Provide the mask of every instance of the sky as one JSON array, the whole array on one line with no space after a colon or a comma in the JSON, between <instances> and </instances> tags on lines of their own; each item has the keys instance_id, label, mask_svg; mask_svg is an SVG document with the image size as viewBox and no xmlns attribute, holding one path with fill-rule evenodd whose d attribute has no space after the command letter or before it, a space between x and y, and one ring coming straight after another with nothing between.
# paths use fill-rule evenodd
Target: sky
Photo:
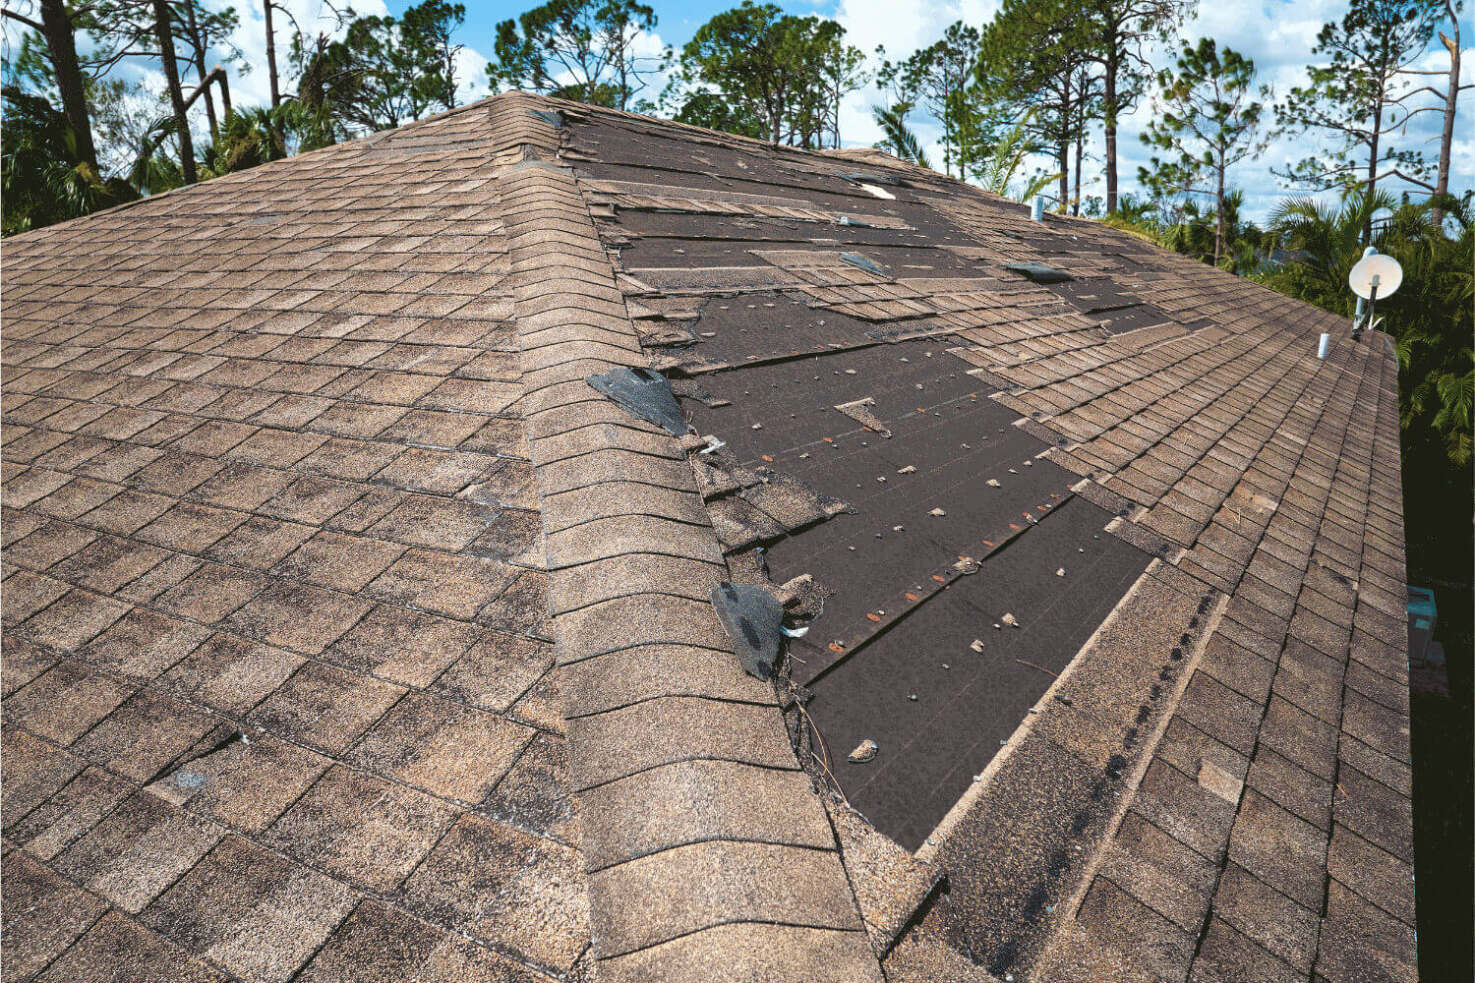
<instances>
[{"instance_id":1,"label":"sky","mask_svg":"<svg viewBox=\"0 0 1475 983\"><path fill-rule=\"evenodd\" d=\"M1277 96L1303 82L1316 35L1326 21L1339 19L1346 10L1345 0L1262 0L1255 2L1207 0L1181 31L1184 38L1209 37L1254 59L1261 82L1270 84ZM832 17L846 28L848 42L869 54L882 44L894 61L939 39L947 26L959 20L981 28L999 8L1000 0L777 0L787 12ZM1259 160L1244 162L1231 171L1231 183L1244 190L1248 215L1261 221L1289 190L1270 170L1283 170L1306 156L1316 141L1302 133L1273 140ZM649 0L659 17L655 32L659 41L679 47L712 15L737 3L714 0L685 0L679 4ZM469 48L489 53L496 23L516 16L533 3L497 2L467 3L468 14L459 39ZM1124 191L1135 191L1137 166L1148 164L1151 154L1138 135L1156 110L1146 102L1122 123L1119 139L1119 169ZM872 104L885 101L874 88L852 94L842 106L841 137L846 146L869 146L881 136L869 113ZM1457 126L1450 185L1460 189L1475 186L1475 127L1469 126L1475 92L1470 92ZM1097 132L1092 160L1083 171L1083 195L1104 195L1101 137ZM913 114L911 121L934 163L942 160L937 122ZM1475 81L1475 29L1467 12L1461 23L1464 81ZM1424 147L1432 159L1437 157L1438 117L1431 113L1420 117L1421 128L1409 136L1414 141L1431 141ZM1447 69L1447 53L1431 48L1421 68ZM391 9L402 9L405 3L390 3Z\"/></svg>"},{"instance_id":2,"label":"sky","mask_svg":"<svg viewBox=\"0 0 1475 983\"><path fill-rule=\"evenodd\" d=\"M1262 0L1247 2L1205 0L1181 32L1184 38L1209 37L1254 59L1261 82L1271 84L1277 97L1304 81L1314 39L1324 22L1341 18L1347 0ZM1001 0L777 0L788 13L834 18L846 28L846 40L869 55L882 43L895 61L940 38L946 27L959 19L980 28L996 11ZM464 102L488 94L485 70L497 24L537 4L538 0L463 0L468 14L455 39L462 46L457 65L458 101ZM1316 135L1300 133L1274 139L1261 157L1234 167L1230 183L1244 190L1248 216L1261 221L1289 189L1272 174L1318 150L1329 153ZM268 101L261 5L257 0L235 0L240 25L235 40L253 71L232 71L231 91L237 105L262 104ZM737 4L738 0L647 0L659 15L656 29L641 43L649 52L683 44L712 15ZM1146 100L1120 125L1119 168L1124 193L1136 190L1135 172L1152 156L1138 136L1156 109ZM841 139L845 146L869 146L881 136L869 113L872 104L885 101L879 92L870 88L851 94L841 107ZM1469 124L1475 92L1466 93L1455 137L1451 185L1456 191L1475 186L1475 128ZM332 29L332 18L323 0L285 0L301 25ZM1408 138L1433 158L1437 157L1438 114L1424 114ZM1083 174L1083 195L1104 195L1099 131ZM939 125L916 112L909 119L934 161L941 161ZM1475 80L1475 27L1467 10L1461 25L1465 82ZM410 4L404 0L351 0L358 14L399 13ZM1424 68L1447 69L1447 53L1436 47L1426 51ZM139 65L128 68L162 89L162 80L155 67ZM279 59L287 45L290 27L277 17ZM1166 65L1172 58L1164 51L1154 62ZM228 0L205 0L209 6L225 6Z\"/></svg>"}]
</instances>

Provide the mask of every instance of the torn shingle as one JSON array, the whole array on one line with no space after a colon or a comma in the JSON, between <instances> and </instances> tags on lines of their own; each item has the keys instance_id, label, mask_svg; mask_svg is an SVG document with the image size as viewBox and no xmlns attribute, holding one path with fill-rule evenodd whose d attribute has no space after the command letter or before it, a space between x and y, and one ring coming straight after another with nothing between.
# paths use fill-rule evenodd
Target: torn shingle
<instances>
[{"instance_id":1,"label":"torn shingle","mask_svg":"<svg viewBox=\"0 0 1475 983\"><path fill-rule=\"evenodd\" d=\"M690 426L682 412L669 383L663 375L650 369L621 367L588 378L589 385L614 401L632 414L659 426L674 436L681 436L689 432Z\"/></svg>"},{"instance_id":2,"label":"torn shingle","mask_svg":"<svg viewBox=\"0 0 1475 983\"><path fill-rule=\"evenodd\" d=\"M745 672L765 681L772 677L782 647L783 607L769 590L754 585L723 582L713 589L711 599L723 626L732 640L736 654Z\"/></svg>"},{"instance_id":3,"label":"torn shingle","mask_svg":"<svg viewBox=\"0 0 1475 983\"><path fill-rule=\"evenodd\" d=\"M1069 274L1050 266L1036 262L1007 264L1004 268L1012 272L1020 273L1035 283L1050 284L1067 282L1073 279Z\"/></svg>"}]
</instances>

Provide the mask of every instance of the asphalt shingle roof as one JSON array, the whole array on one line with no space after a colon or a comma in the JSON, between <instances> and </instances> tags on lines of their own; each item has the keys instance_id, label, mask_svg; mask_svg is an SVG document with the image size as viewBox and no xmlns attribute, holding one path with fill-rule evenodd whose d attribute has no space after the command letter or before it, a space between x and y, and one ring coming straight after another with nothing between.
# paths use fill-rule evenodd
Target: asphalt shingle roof
<instances>
[{"instance_id":1,"label":"asphalt shingle roof","mask_svg":"<svg viewBox=\"0 0 1475 983\"><path fill-rule=\"evenodd\" d=\"M396 130L7 240L3 269L4 942L7 979L458 980L1414 980L1410 773L1395 362L1384 335L1353 341L1337 318L1091 222L1049 217L873 152L806 153L610 111L511 94ZM742 673L709 596L727 579L770 585L813 630L788 644L793 683L776 688ZM665 372L710 451L640 420L586 384L591 373L651 365ZM860 734L880 739L873 762L844 761Z\"/></svg>"}]
</instances>

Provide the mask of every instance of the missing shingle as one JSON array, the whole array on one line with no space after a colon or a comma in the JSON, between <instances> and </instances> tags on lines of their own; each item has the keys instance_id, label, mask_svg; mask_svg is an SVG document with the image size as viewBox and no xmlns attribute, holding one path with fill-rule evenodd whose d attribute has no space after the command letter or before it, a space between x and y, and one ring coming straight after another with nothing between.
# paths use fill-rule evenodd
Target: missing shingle
<instances>
[{"instance_id":1,"label":"missing shingle","mask_svg":"<svg viewBox=\"0 0 1475 983\"><path fill-rule=\"evenodd\" d=\"M1046 284L1069 282L1074 278L1062 271L1041 263L1028 262L1016 264L1006 264L1004 268L1009 271L1023 275L1035 283Z\"/></svg>"},{"instance_id":2,"label":"missing shingle","mask_svg":"<svg viewBox=\"0 0 1475 983\"><path fill-rule=\"evenodd\" d=\"M720 408L732 405L730 400L716 396L695 381L678 379L671 383L673 392L680 397L694 399L702 403L709 408Z\"/></svg>"},{"instance_id":3,"label":"missing shingle","mask_svg":"<svg viewBox=\"0 0 1475 983\"><path fill-rule=\"evenodd\" d=\"M711 600L721 622L733 642L735 653L747 673L762 680L769 680L773 675L782 643L783 607L770 591L756 585L722 582L712 590Z\"/></svg>"},{"instance_id":4,"label":"missing shingle","mask_svg":"<svg viewBox=\"0 0 1475 983\"><path fill-rule=\"evenodd\" d=\"M605 373L589 376L586 380L590 386L636 416L661 427L674 436L684 436L691 428L683 414L669 383L663 375L650 369L622 367Z\"/></svg>"}]
</instances>

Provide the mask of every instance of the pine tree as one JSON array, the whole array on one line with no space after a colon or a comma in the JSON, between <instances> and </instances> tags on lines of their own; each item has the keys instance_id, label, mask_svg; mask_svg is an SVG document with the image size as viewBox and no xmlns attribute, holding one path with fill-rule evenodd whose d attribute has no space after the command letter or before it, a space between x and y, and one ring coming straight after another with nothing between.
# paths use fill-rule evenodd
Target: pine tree
<instances>
[{"instance_id":1,"label":"pine tree","mask_svg":"<svg viewBox=\"0 0 1475 983\"><path fill-rule=\"evenodd\" d=\"M1227 170L1233 165L1264 150L1261 126L1264 104L1260 100L1272 97L1268 86L1256 87L1254 61L1227 47L1221 51L1212 38L1203 38L1195 45L1184 42L1174 70L1164 69L1156 77L1162 111L1150 120L1141 138L1145 144L1169 152L1167 160L1152 158L1152 171L1139 167L1139 181L1159 194L1170 191L1212 195L1215 209L1214 262L1217 266L1225 253L1225 211Z\"/></svg>"}]
</instances>

